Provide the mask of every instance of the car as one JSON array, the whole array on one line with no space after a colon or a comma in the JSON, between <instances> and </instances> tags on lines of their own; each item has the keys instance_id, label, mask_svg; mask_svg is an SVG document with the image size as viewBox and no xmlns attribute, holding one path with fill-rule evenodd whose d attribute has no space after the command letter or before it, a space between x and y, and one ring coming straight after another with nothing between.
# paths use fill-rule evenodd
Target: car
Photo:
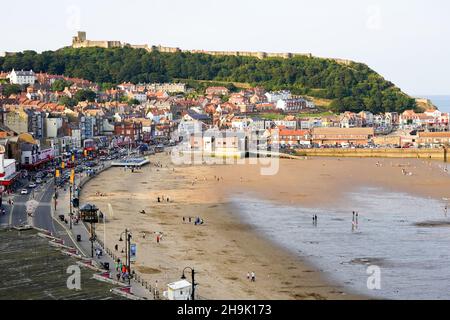
<instances>
[{"instance_id":1,"label":"car","mask_svg":"<svg viewBox=\"0 0 450 320\"><path fill-rule=\"evenodd\" d=\"M36 180L36 184L41 184L43 182L41 178L37 178Z\"/></svg>"},{"instance_id":2,"label":"car","mask_svg":"<svg viewBox=\"0 0 450 320\"><path fill-rule=\"evenodd\" d=\"M20 193L22 195L28 195L28 190L26 189L22 189Z\"/></svg>"},{"instance_id":3,"label":"car","mask_svg":"<svg viewBox=\"0 0 450 320\"><path fill-rule=\"evenodd\" d=\"M31 189L35 188L38 186L34 183L31 183L28 187Z\"/></svg>"}]
</instances>

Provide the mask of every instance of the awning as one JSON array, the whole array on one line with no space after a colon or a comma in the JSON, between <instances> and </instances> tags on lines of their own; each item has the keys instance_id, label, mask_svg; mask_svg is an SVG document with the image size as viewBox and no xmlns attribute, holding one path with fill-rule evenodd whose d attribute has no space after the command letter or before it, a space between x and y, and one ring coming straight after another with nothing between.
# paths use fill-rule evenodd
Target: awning
<instances>
[{"instance_id":1,"label":"awning","mask_svg":"<svg viewBox=\"0 0 450 320\"><path fill-rule=\"evenodd\" d=\"M51 161L55 159L54 157L49 157L45 159L44 159L32 164L25 164L20 166L27 169L31 169L34 168L43 164Z\"/></svg>"},{"instance_id":2,"label":"awning","mask_svg":"<svg viewBox=\"0 0 450 320\"><path fill-rule=\"evenodd\" d=\"M0 185L5 186L5 187L9 186L15 182L20 176L20 172L16 172L11 176L4 178L0 179Z\"/></svg>"}]
</instances>

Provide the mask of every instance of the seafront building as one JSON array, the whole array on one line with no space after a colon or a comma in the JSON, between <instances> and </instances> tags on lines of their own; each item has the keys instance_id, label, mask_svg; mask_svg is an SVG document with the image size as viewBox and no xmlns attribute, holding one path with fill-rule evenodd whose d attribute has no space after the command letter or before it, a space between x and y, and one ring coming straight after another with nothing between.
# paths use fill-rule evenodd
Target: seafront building
<instances>
[{"instance_id":1,"label":"seafront building","mask_svg":"<svg viewBox=\"0 0 450 320\"><path fill-rule=\"evenodd\" d=\"M0 75L6 81L22 83L22 93L3 97L0 83L0 143L5 149L5 158L14 161L18 170L23 168L34 169L49 161L60 159L67 153L86 151L93 155L98 149L110 145L129 148L162 143L182 143L187 150L233 157L242 157L249 153L252 146L266 150L273 146L298 148L374 146L381 147L401 147L406 146L438 148L449 144L449 114L438 110L427 110L421 113L408 109L402 113L391 112L376 114L367 111L336 114L320 112L311 98L293 95L290 91L267 92L261 87L230 90L223 86L211 86L193 96L186 94L191 90L184 83L123 83L107 90L100 90L99 85L86 80L29 71L9 71ZM73 106L64 104L67 99L73 99L80 90L91 91L96 98L90 101L79 101ZM57 80L64 80L71 84L61 92L53 91L52 86ZM192 137L214 131L216 136L207 136L199 140ZM84 43L84 35L80 34L77 42ZM119 44L112 42L101 45L114 46ZM5 168L13 168L8 161ZM226 137L221 135L226 132L230 134ZM253 139L256 134L261 138Z\"/></svg>"}]
</instances>

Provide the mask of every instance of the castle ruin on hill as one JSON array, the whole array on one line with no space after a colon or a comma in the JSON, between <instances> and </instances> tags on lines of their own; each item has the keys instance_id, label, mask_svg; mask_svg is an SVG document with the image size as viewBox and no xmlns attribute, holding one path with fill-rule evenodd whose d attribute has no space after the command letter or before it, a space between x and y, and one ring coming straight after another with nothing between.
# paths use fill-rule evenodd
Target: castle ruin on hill
<instances>
[{"instance_id":1,"label":"castle ruin on hill","mask_svg":"<svg viewBox=\"0 0 450 320\"><path fill-rule=\"evenodd\" d=\"M141 45L132 45L127 43L123 43L119 41L96 41L88 40L86 32L81 31L73 38L72 45L73 48L87 48L91 47L110 48L114 48L129 47L137 49L144 49L150 52L156 51L164 53L174 53L178 52L195 53L207 54L217 56L234 56L255 57L259 59L270 58L285 58L285 59L297 56L313 57L312 53L273 53L261 52L239 51L216 51L194 50L183 50L179 48L172 47ZM348 65L353 62L349 60L331 58L338 63Z\"/></svg>"}]
</instances>

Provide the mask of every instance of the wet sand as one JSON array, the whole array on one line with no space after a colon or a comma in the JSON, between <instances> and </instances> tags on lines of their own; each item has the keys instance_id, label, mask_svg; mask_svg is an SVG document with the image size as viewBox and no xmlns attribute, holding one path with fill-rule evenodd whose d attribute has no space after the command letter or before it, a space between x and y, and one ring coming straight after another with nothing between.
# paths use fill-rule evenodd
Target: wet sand
<instances>
[{"instance_id":1,"label":"wet sand","mask_svg":"<svg viewBox=\"0 0 450 320\"><path fill-rule=\"evenodd\" d=\"M120 233L129 227L138 246L135 269L154 285L157 280L159 289L165 289L166 284L178 280L185 266L193 267L197 270L198 294L209 299L357 299L362 298L333 283L301 257L293 254L271 243L242 222L229 202L233 196L252 194L273 202L329 208L346 199L345 193L362 186L382 187L386 190L401 191L439 199L450 196L450 180L438 163L419 160L335 159L281 160L278 175L261 177L258 165L174 167L167 155L156 155L151 161L164 163L162 169L149 166L135 173L116 168L111 169L93 180L84 187L81 201L95 203L109 217L106 226L106 242L111 250L118 243L120 248L124 243L118 241ZM206 223L200 227L187 222L183 223L183 217L202 217ZM247 280L247 272L256 272L257 281L253 284ZM157 203L157 196L169 197L170 203ZM103 225L97 225L98 236L103 239ZM161 231L163 235L162 242L156 244L156 236ZM402 168L413 175L404 176ZM102 192L105 196L97 196L95 192Z\"/></svg>"}]
</instances>

